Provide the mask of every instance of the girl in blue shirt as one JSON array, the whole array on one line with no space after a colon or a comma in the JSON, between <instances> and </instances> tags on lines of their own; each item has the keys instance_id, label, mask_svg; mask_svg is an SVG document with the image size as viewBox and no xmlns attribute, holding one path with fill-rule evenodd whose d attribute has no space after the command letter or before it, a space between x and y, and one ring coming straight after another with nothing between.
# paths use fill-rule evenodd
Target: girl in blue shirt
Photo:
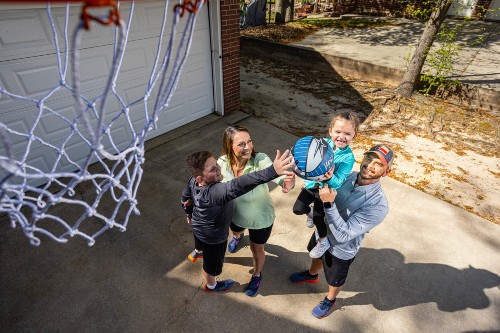
<instances>
[{"instance_id":1,"label":"girl in blue shirt","mask_svg":"<svg viewBox=\"0 0 500 333\"><path fill-rule=\"evenodd\" d=\"M351 149L349 146L358 131L359 123L358 117L352 112L343 112L334 116L331 121L329 131L330 138L324 139L334 150L334 168L332 178L322 181L312 181L304 180L305 185L298 197L293 207L293 212L298 215L308 214L306 223L308 227L316 226L319 239L316 246L310 252L311 258L320 258L330 246L327 236L327 227L324 218L325 214L323 209L323 205L318 193L320 187L327 183L330 188L336 189L340 187L352 170L355 160ZM314 202L314 210L309 206Z\"/></svg>"}]
</instances>

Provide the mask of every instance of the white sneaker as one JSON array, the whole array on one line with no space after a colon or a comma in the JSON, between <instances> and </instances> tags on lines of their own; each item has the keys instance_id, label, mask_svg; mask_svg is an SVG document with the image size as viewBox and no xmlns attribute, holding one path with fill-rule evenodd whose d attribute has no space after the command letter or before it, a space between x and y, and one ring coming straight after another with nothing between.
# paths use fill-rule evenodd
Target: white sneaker
<instances>
[{"instance_id":1,"label":"white sneaker","mask_svg":"<svg viewBox=\"0 0 500 333\"><path fill-rule=\"evenodd\" d=\"M310 257L314 259L318 259L329 249L330 245L328 238L325 237L323 240L318 241L316 245L309 253Z\"/></svg>"},{"instance_id":2,"label":"white sneaker","mask_svg":"<svg viewBox=\"0 0 500 333\"><path fill-rule=\"evenodd\" d=\"M314 227L313 218L313 214L312 209L307 215L306 226L310 228Z\"/></svg>"}]
</instances>

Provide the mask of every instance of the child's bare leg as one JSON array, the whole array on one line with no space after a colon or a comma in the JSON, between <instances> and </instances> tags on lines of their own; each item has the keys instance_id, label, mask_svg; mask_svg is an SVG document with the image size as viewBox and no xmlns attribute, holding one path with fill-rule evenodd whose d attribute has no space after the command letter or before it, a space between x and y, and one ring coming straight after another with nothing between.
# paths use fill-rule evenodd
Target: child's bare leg
<instances>
[{"instance_id":1,"label":"child's bare leg","mask_svg":"<svg viewBox=\"0 0 500 333\"><path fill-rule=\"evenodd\" d=\"M206 285L212 287L216 285L216 277L211 275L207 273L203 270L202 270L205 282Z\"/></svg>"}]
</instances>

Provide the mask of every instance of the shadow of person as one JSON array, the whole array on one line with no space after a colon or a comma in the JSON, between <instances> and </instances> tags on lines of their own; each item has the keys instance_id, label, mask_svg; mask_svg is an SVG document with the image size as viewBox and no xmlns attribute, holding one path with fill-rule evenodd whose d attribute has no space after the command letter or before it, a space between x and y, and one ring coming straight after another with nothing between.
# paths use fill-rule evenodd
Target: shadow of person
<instances>
[{"instance_id":1,"label":"shadow of person","mask_svg":"<svg viewBox=\"0 0 500 333\"><path fill-rule=\"evenodd\" d=\"M386 311L418 304L435 302L440 311L453 312L469 308L476 309L484 309L490 305L490 301L484 291L486 289L500 286L500 276L487 270L470 267L463 269L458 269L447 265L432 263L405 263L404 256L398 251L391 249L379 249L361 248L352 266L343 291L360 292L354 296L338 300L341 306L372 304L378 310Z\"/></svg>"},{"instance_id":2,"label":"shadow of person","mask_svg":"<svg viewBox=\"0 0 500 333\"><path fill-rule=\"evenodd\" d=\"M259 290L259 294L264 296L273 295L307 294L312 293L322 293L326 291L328 287L323 278L319 283L313 284L295 285L290 282L289 277L292 273L303 270L309 267L310 259L308 252L293 252L279 245L269 244L265 244L266 260L262 271L263 279ZM237 257L227 253L225 259L224 263L245 266L240 269L247 270L250 274L253 270L253 260L251 255L246 257ZM248 240L246 236L242 241L241 246L243 247L248 245Z\"/></svg>"},{"instance_id":3,"label":"shadow of person","mask_svg":"<svg viewBox=\"0 0 500 333\"><path fill-rule=\"evenodd\" d=\"M448 265L432 263L405 263L404 256L399 252L393 249L381 249L361 248L350 269L347 281L342 290L346 292L358 292L353 297L343 298L342 291L338 299L338 308L354 305L372 305L378 310L387 311L409 306L426 303L435 303L440 311L451 312L468 309L484 309L490 305L490 301L485 293L486 289L500 286L500 276L487 270L470 267L463 269L458 269ZM293 252L281 246L273 244L266 244L266 261L263 271L263 281L259 290L259 294L264 296L271 295L302 294L311 293L326 294L328 289L323 272L320 273L320 282L315 284L294 285L289 280L290 274L307 269L310 263L310 258L307 252ZM248 267L250 273L252 268L252 257L236 257L226 256L225 262Z\"/></svg>"}]
</instances>

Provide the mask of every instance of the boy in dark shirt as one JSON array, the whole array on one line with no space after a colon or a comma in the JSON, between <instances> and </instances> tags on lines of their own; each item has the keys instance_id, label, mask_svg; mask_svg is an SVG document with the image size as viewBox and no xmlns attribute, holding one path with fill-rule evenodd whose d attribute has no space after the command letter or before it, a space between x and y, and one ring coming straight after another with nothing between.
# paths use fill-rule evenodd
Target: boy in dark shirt
<instances>
[{"instance_id":1,"label":"boy in dark shirt","mask_svg":"<svg viewBox=\"0 0 500 333\"><path fill-rule=\"evenodd\" d=\"M221 274L226 249L230 223L232 219L232 200L250 191L260 184L266 183L282 175L291 176L285 180L292 186L293 173L290 168L294 165L287 149L282 156L278 150L272 166L265 169L244 175L225 183L220 183L223 178L219 165L211 152L201 151L190 155L187 159L187 167L192 176L182 194L181 200L192 226L195 242L195 248L203 251L203 274L205 282L204 291L209 292L227 292L234 284L234 280L225 280L216 282L216 276Z\"/></svg>"}]
</instances>

